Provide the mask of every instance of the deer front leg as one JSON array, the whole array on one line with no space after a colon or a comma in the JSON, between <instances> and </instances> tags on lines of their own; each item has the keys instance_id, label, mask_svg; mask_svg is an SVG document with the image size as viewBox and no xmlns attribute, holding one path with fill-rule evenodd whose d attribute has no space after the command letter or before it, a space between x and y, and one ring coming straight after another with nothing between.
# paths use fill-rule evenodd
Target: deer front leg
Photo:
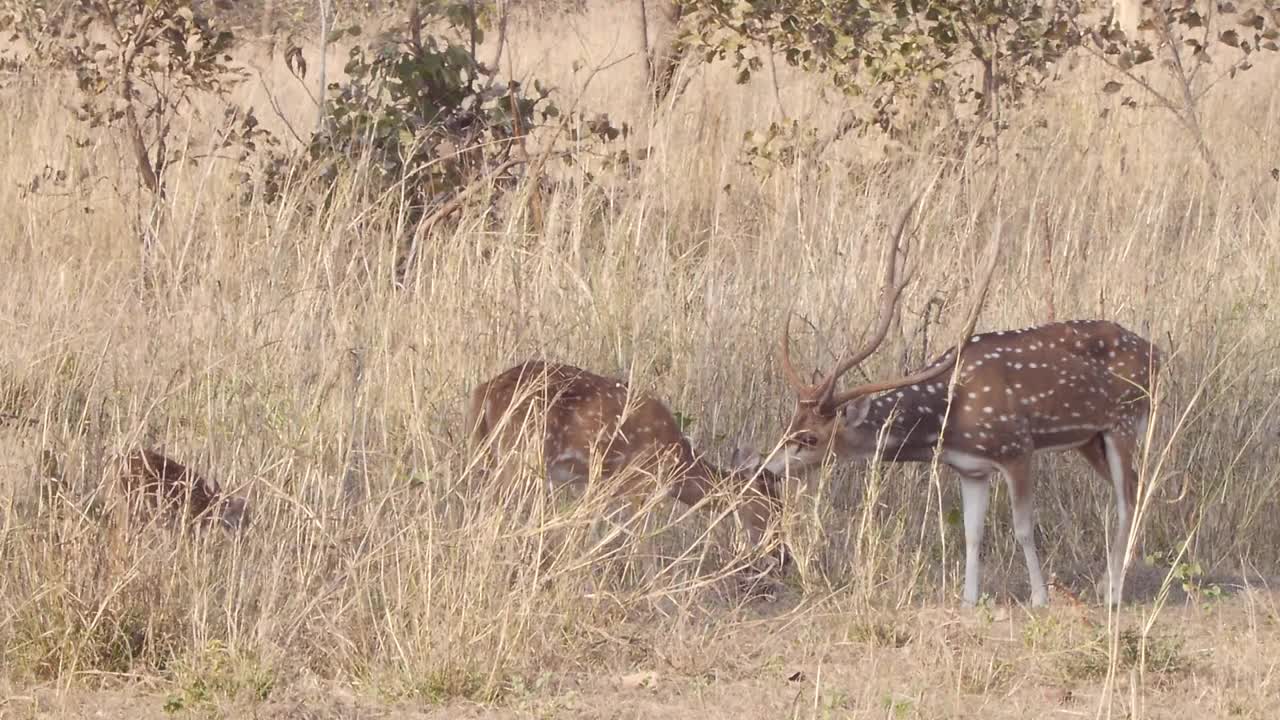
<instances>
[{"instance_id":1,"label":"deer front leg","mask_svg":"<svg viewBox=\"0 0 1280 720\"><path fill-rule=\"evenodd\" d=\"M985 527L985 518L989 504L990 482L988 478L977 478L963 477L961 483L961 492L965 537L965 569L963 603L964 607L973 607L978 603L981 571L981 548Z\"/></svg>"}]
</instances>

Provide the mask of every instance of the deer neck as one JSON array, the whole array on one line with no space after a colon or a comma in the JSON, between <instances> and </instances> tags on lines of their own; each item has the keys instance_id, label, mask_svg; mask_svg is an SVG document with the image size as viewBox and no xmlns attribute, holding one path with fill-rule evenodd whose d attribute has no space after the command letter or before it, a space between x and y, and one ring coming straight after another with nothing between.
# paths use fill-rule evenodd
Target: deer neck
<instances>
[{"instance_id":1,"label":"deer neck","mask_svg":"<svg viewBox=\"0 0 1280 720\"><path fill-rule=\"evenodd\" d=\"M710 463L699 458L689 460L683 471L678 477L674 486L671 490L671 496L688 506L692 506L696 504L713 491L716 487L728 474Z\"/></svg>"},{"instance_id":2,"label":"deer neck","mask_svg":"<svg viewBox=\"0 0 1280 720\"><path fill-rule=\"evenodd\" d=\"M938 382L910 386L886 393L871 401L866 416L860 422L843 426L838 438L837 452L842 455L861 457L880 456L883 460L903 462L923 462L931 460L940 439L949 404L946 382Z\"/></svg>"}]
</instances>

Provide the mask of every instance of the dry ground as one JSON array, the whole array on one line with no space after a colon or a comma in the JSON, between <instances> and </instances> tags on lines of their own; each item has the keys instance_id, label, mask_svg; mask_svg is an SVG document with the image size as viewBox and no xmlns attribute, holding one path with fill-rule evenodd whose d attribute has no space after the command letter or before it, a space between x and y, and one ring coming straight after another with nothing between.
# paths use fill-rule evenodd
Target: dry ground
<instances>
[{"instance_id":1,"label":"dry ground","mask_svg":"<svg viewBox=\"0 0 1280 720\"><path fill-rule=\"evenodd\" d=\"M905 610L873 616L841 613L838 607L785 607L765 602L738 613L731 622L709 616L702 621L701 651L689 648L689 638L662 637L640 623L622 624L598 632L597 662L570 672L546 672L507 690L497 705L454 700L428 703L382 697L368 687L299 673L258 698L252 688L214 694L202 687L151 679L94 678L68 689L41 684L10 691L0 710L5 718L92 717L96 718L235 717L278 718L664 718L687 717L765 719L789 717L994 718L1145 717L1150 718L1273 718L1280 709L1280 605L1280 595L1266 590L1248 590L1228 599L1166 607L1156 614L1149 605L1127 609L1118 636L1108 635L1105 614L1066 602L1052 610L1029 612L1009 607L973 612L932 609Z\"/></svg>"},{"instance_id":2,"label":"dry ground","mask_svg":"<svg viewBox=\"0 0 1280 720\"><path fill-rule=\"evenodd\" d=\"M784 167L747 164L742 137L789 113L822 131L833 126L840 101L815 80L781 71L778 96L767 79L738 87L723 66L697 71L683 99L653 110L644 97L625 11L601 2L585 15L512 28L512 71L557 85L566 99L629 121L649 158L628 178L563 169L538 226L516 208L496 215L473 211L428 244L407 289L392 284L400 214L357 205L360 177L339 177L330 215L305 212L307 198L245 199L228 167L212 161L178 171L148 262L141 262L135 176L120 137L79 127L65 105L70 87L57 77L21 77L0 91L0 411L34 417L36 427L0 429L0 717L1135 717L1279 717L1280 430L1280 181L1280 69L1273 60L1213 90L1205 104L1206 136L1225 177L1212 179L1182 129L1156 106L1121 112L1085 62L1011 123L998 171L988 163L952 164L922 205L913 254L921 269L904 298L903 320L865 372L878 376L917 366L956 332L993 219L983 200L993 182L1004 222L1002 263L980 328L1020 327L1056 316L1113 318L1160 343L1170 357L1151 442L1140 463L1145 491L1131 604L1109 616L1091 592L1103 566L1109 491L1075 458L1038 460L1038 538L1046 571L1058 577L1051 609L1025 612L1027 581L999 485L989 515L985 608L957 609L962 550L954 476L921 467L832 467L790 488L782 523L797 559L770 599L748 595L729 575L749 555L710 514L657 503L632 526L619 558L604 558L593 525L606 502L545 498L532 465L505 488L475 480L459 432L467 388L523 358L544 356L627 377L692 419L693 441L722 458L733 444L774 444L793 401L773 359L785 312L798 311L796 356L823 368L868 325L879 243L925 175L950 161L925 151L901 153L855 137ZM239 541L148 528L132 536L98 515L107 457L140 442L155 444L253 499L255 527ZM306 127L315 110L277 57L246 47L242 57L263 73L241 91L273 128ZM57 498L45 494L43 451L57 458L64 477ZM345 49L333 48L331 80Z\"/></svg>"}]
</instances>

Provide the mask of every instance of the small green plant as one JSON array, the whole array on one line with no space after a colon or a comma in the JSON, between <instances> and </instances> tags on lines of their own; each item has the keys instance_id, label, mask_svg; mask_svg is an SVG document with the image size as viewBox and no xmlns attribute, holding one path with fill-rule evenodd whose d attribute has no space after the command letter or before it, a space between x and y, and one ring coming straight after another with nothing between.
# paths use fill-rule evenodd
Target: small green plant
<instances>
[{"instance_id":1,"label":"small green plant","mask_svg":"<svg viewBox=\"0 0 1280 720\"><path fill-rule=\"evenodd\" d=\"M952 530L963 531L963 509L959 507L953 507L944 514L944 521L946 526Z\"/></svg>"},{"instance_id":2,"label":"small green plant","mask_svg":"<svg viewBox=\"0 0 1280 720\"><path fill-rule=\"evenodd\" d=\"M183 696L172 694L167 696L162 708L165 713L171 715L181 712L185 707L185 702Z\"/></svg>"},{"instance_id":3,"label":"small green plant","mask_svg":"<svg viewBox=\"0 0 1280 720\"><path fill-rule=\"evenodd\" d=\"M908 718L914 708L914 703L911 699L902 698L891 695L886 695L882 697L881 704L883 708L888 716L896 719Z\"/></svg>"},{"instance_id":4,"label":"small green plant","mask_svg":"<svg viewBox=\"0 0 1280 720\"><path fill-rule=\"evenodd\" d=\"M212 642L196 655L177 663L176 676L183 689L178 699L181 707L194 708L210 704L220 698L234 698L244 693L260 702L269 699L277 684L276 674L256 657L238 655L231 652L221 642Z\"/></svg>"},{"instance_id":5,"label":"small green plant","mask_svg":"<svg viewBox=\"0 0 1280 720\"><path fill-rule=\"evenodd\" d=\"M1113 639L1111 632L1105 627L1086 622L1073 622L1050 615L1033 617L1024 627L1022 633L1024 645L1048 659L1054 670L1067 681L1094 681L1107 676L1112 661ZM1148 674L1159 677L1177 677L1189 671L1192 663L1183 650L1183 641L1175 636L1143 632L1133 628L1123 628L1114 638L1115 663L1118 669L1124 671L1140 667Z\"/></svg>"},{"instance_id":6,"label":"small green plant","mask_svg":"<svg viewBox=\"0 0 1280 720\"><path fill-rule=\"evenodd\" d=\"M308 148L313 159L333 161L346 157L367 161L380 180L406 183L416 203L428 203L503 165L524 135L538 123L559 116L559 109L549 101L550 91L535 80L530 94L519 82L492 84L486 83L488 71L460 41L452 41L447 34L423 34L421 25L411 28L394 44L377 47L357 45L349 51L345 82L330 85L326 117ZM473 21L466 3L427 4L427 17L418 16L418 22L445 21L454 32L467 31ZM336 31L333 38L361 35L359 25ZM300 56L294 47L285 56Z\"/></svg>"},{"instance_id":7,"label":"small green plant","mask_svg":"<svg viewBox=\"0 0 1280 720\"><path fill-rule=\"evenodd\" d=\"M907 628L891 621L874 619L854 623L846 632L846 636L849 640L865 643L873 647L886 648L902 648L914 641L914 634Z\"/></svg>"},{"instance_id":8,"label":"small green plant","mask_svg":"<svg viewBox=\"0 0 1280 720\"><path fill-rule=\"evenodd\" d=\"M1210 602L1219 600L1224 596L1223 588L1217 583L1207 581L1206 574L1198 561L1185 559L1179 552L1171 550L1164 553L1149 553L1144 560L1148 566L1164 565L1169 567L1169 577L1178 583L1180 588L1190 597L1197 598Z\"/></svg>"},{"instance_id":9,"label":"small green plant","mask_svg":"<svg viewBox=\"0 0 1280 720\"><path fill-rule=\"evenodd\" d=\"M504 687L493 685L487 681L484 674L460 669L435 671L415 682L406 694L432 704L440 705L459 698L481 703L494 702L502 696Z\"/></svg>"},{"instance_id":10,"label":"small green plant","mask_svg":"<svg viewBox=\"0 0 1280 720\"><path fill-rule=\"evenodd\" d=\"M696 417L692 415L688 415L680 412L674 412L673 415L679 430L682 434L687 434L694 426L696 422Z\"/></svg>"},{"instance_id":11,"label":"small green plant","mask_svg":"<svg viewBox=\"0 0 1280 720\"><path fill-rule=\"evenodd\" d=\"M819 141L816 131L794 119L788 119L777 122L773 122L765 131L749 131L744 134L745 163L760 176L768 176L775 168L788 168L793 166L799 157L798 148L807 146L812 147Z\"/></svg>"},{"instance_id":12,"label":"small green plant","mask_svg":"<svg viewBox=\"0 0 1280 720\"><path fill-rule=\"evenodd\" d=\"M839 717L843 715L842 711L847 711L853 708L849 695L845 691L839 690L835 690L830 692L824 693L820 701L821 717Z\"/></svg>"}]
</instances>

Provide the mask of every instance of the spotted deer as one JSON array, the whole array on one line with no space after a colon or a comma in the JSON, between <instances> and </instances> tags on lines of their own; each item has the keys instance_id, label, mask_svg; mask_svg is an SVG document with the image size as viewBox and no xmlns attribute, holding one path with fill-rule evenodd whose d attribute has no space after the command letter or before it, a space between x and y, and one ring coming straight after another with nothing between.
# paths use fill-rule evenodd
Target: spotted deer
<instances>
[{"instance_id":1,"label":"spotted deer","mask_svg":"<svg viewBox=\"0 0 1280 720\"><path fill-rule=\"evenodd\" d=\"M1080 320L972 335L990 269L959 344L920 371L892 379L869 382L840 391L838 379L874 353L885 338L906 280L899 281L898 256L905 217L891 240L877 323L866 345L844 356L820 382L806 385L793 366L789 350L789 318L783 329L780 358L784 375L798 396L786 438L764 467L775 474L819 465L829 453L840 458L877 457L888 462L931 462L935 456L960 473L965 537L964 605L979 601L980 556L992 474L1002 473L1010 490L1014 535L1023 552L1030 578L1032 606L1046 605L1049 596L1034 543L1032 457L1038 451L1075 449L1114 488L1118 525L1108 553L1108 601L1119 602L1138 479L1134 466L1137 443L1145 436L1151 405L1151 393L1160 364L1160 351L1142 337L1110 321ZM960 372L951 385L959 356Z\"/></svg>"},{"instance_id":2,"label":"spotted deer","mask_svg":"<svg viewBox=\"0 0 1280 720\"><path fill-rule=\"evenodd\" d=\"M473 388L466 420L474 450L486 451L495 463L518 446L530 431L540 443L547 483L552 487L581 486L588 482L595 464L601 480L617 484L610 491L617 497L628 497L634 505L646 496L658 476L671 480L668 495L691 508L707 498L711 507L721 507L730 494L739 496L733 510L753 544L768 540L778 498L777 477L761 469L759 453L735 450L732 470L720 468L695 453L669 409L657 399L632 393L625 382L564 364L529 361L514 366ZM786 551L779 546L773 558L785 563Z\"/></svg>"},{"instance_id":3,"label":"spotted deer","mask_svg":"<svg viewBox=\"0 0 1280 720\"><path fill-rule=\"evenodd\" d=\"M216 524L230 531L244 530L248 528L250 516L244 497L226 495L216 481L198 474L193 470L154 450L137 449L120 458L119 478L123 488L137 509L148 508L153 512L163 510L183 512L192 522Z\"/></svg>"}]
</instances>

